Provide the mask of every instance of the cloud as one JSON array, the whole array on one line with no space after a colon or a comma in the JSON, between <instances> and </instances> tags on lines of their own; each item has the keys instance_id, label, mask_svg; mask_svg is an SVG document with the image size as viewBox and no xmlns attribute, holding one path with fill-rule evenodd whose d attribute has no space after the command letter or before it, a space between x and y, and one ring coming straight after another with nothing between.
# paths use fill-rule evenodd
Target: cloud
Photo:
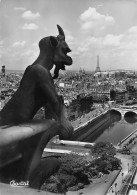
<instances>
[{"instance_id":1,"label":"cloud","mask_svg":"<svg viewBox=\"0 0 137 195\"><path fill-rule=\"evenodd\" d=\"M39 45L37 44L39 43L35 42L31 45L35 47Z\"/></svg>"},{"instance_id":2,"label":"cloud","mask_svg":"<svg viewBox=\"0 0 137 195\"><path fill-rule=\"evenodd\" d=\"M16 41L18 42L14 42L12 46L14 47L25 46L26 42L27 41Z\"/></svg>"},{"instance_id":3,"label":"cloud","mask_svg":"<svg viewBox=\"0 0 137 195\"><path fill-rule=\"evenodd\" d=\"M0 46L3 46L4 41L2 40L0 40Z\"/></svg>"},{"instance_id":4,"label":"cloud","mask_svg":"<svg viewBox=\"0 0 137 195\"><path fill-rule=\"evenodd\" d=\"M69 42L73 42L74 41L74 37L70 34L66 34L66 41Z\"/></svg>"},{"instance_id":5,"label":"cloud","mask_svg":"<svg viewBox=\"0 0 137 195\"><path fill-rule=\"evenodd\" d=\"M4 44L3 40L0 40L0 59L1 59L3 51L3 42Z\"/></svg>"},{"instance_id":6,"label":"cloud","mask_svg":"<svg viewBox=\"0 0 137 195\"><path fill-rule=\"evenodd\" d=\"M103 44L106 46L119 46L120 44L121 38L122 40L123 35L118 35L108 34L104 37Z\"/></svg>"},{"instance_id":7,"label":"cloud","mask_svg":"<svg viewBox=\"0 0 137 195\"><path fill-rule=\"evenodd\" d=\"M133 51L137 50L137 26L133 26L131 27L124 33L121 43L119 47L120 49L126 51L124 50L128 51L132 51L135 52Z\"/></svg>"},{"instance_id":8,"label":"cloud","mask_svg":"<svg viewBox=\"0 0 137 195\"><path fill-rule=\"evenodd\" d=\"M128 56L131 60L132 57L137 58L136 56L137 46L137 26L131 26L131 27L121 34L107 34L103 36L93 36L91 35L86 38L87 39L80 40L82 41L78 44L77 45L76 51L80 56L83 55L87 57L91 56L93 52L94 54L101 53L104 57L105 55L109 58L110 56L114 56L115 58L115 59L121 56L122 57L126 59Z\"/></svg>"},{"instance_id":9,"label":"cloud","mask_svg":"<svg viewBox=\"0 0 137 195\"><path fill-rule=\"evenodd\" d=\"M25 11L27 9L23 7L14 7L14 10L19 11Z\"/></svg>"},{"instance_id":10,"label":"cloud","mask_svg":"<svg viewBox=\"0 0 137 195\"><path fill-rule=\"evenodd\" d=\"M40 17L40 15L37 11L37 13L33 13L29 10L27 11L26 11L22 14L22 18L32 20L36 19Z\"/></svg>"},{"instance_id":11,"label":"cloud","mask_svg":"<svg viewBox=\"0 0 137 195\"><path fill-rule=\"evenodd\" d=\"M65 33L65 38L67 43L72 45L73 43L74 45L74 40L75 40L71 32L70 31L65 29L64 31Z\"/></svg>"},{"instance_id":12,"label":"cloud","mask_svg":"<svg viewBox=\"0 0 137 195\"><path fill-rule=\"evenodd\" d=\"M89 8L80 15L80 20L82 29L86 31L91 30L89 29L94 29L103 30L106 26L111 25L113 25L115 22L114 18L112 16L100 14L101 13L97 12L96 8L89 7Z\"/></svg>"},{"instance_id":13,"label":"cloud","mask_svg":"<svg viewBox=\"0 0 137 195\"><path fill-rule=\"evenodd\" d=\"M22 52L21 57L33 55L32 54L35 52L30 49L24 52Z\"/></svg>"},{"instance_id":14,"label":"cloud","mask_svg":"<svg viewBox=\"0 0 137 195\"><path fill-rule=\"evenodd\" d=\"M21 60L25 60L26 62L24 63L29 64L30 64L35 61L38 55L38 50L36 49L31 50L33 49L31 49L27 49L29 50L25 50L25 51L21 53L21 52L15 55L18 56Z\"/></svg>"},{"instance_id":15,"label":"cloud","mask_svg":"<svg viewBox=\"0 0 137 195\"><path fill-rule=\"evenodd\" d=\"M77 54L79 54L79 56L91 59L94 55L96 55L100 53L102 53L103 56L108 56L108 58L113 55L113 54L117 52L117 54L123 50L119 48L122 46L124 40L122 39L126 36L123 34L116 35L112 34L108 34L104 36L97 36L99 37L91 36L91 35L87 37L88 38L82 40L81 43L78 44L76 50Z\"/></svg>"},{"instance_id":16,"label":"cloud","mask_svg":"<svg viewBox=\"0 0 137 195\"><path fill-rule=\"evenodd\" d=\"M135 60L136 61L137 61L137 57L136 53L137 49L137 26L133 26L128 29L122 34L117 35L109 34L108 34L104 37L100 37L101 46L101 50L104 56L105 54L109 57L107 58L114 57L114 60L120 59L124 62L128 64L133 64Z\"/></svg>"},{"instance_id":17,"label":"cloud","mask_svg":"<svg viewBox=\"0 0 137 195\"><path fill-rule=\"evenodd\" d=\"M96 6L101 7L104 6L102 5L104 4L100 4Z\"/></svg>"},{"instance_id":18,"label":"cloud","mask_svg":"<svg viewBox=\"0 0 137 195\"><path fill-rule=\"evenodd\" d=\"M32 23L27 24L29 23L25 23L21 28L24 30L37 30L39 28L36 24Z\"/></svg>"},{"instance_id":19,"label":"cloud","mask_svg":"<svg viewBox=\"0 0 137 195\"><path fill-rule=\"evenodd\" d=\"M90 37L89 37L80 42L77 47L75 51L76 55L80 54L78 55L82 56L81 55L87 56L91 55L91 51L93 47L94 49L99 43L99 39L96 38L92 36Z\"/></svg>"},{"instance_id":20,"label":"cloud","mask_svg":"<svg viewBox=\"0 0 137 195\"><path fill-rule=\"evenodd\" d=\"M129 28L128 31L130 33L137 33L137 26L133 26Z\"/></svg>"}]
</instances>

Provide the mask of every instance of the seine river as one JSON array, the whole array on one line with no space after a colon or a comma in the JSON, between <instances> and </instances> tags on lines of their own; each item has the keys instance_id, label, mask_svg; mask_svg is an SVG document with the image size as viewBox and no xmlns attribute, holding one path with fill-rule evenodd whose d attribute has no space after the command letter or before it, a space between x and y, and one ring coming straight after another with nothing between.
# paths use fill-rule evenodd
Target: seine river
<instances>
[{"instance_id":1,"label":"seine river","mask_svg":"<svg viewBox=\"0 0 137 195\"><path fill-rule=\"evenodd\" d=\"M133 122L133 116L128 116L127 121L124 119L121 120L121 116L117 113L110 113L110 114L105 117L108 117L108 122L105 124L106 125L101 127L86 140L84 140L92 143L93 142L104 141L108 141L114 144L115 145L136 129L137 129L137 122Z\"/></svg>"}]
</instances>

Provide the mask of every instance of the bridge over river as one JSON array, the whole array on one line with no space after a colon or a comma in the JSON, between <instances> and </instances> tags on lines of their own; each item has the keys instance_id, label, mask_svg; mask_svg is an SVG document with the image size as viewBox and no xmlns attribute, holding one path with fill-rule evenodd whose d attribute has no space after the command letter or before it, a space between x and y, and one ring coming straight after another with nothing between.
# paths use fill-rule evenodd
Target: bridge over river
<instances>
[{"instance_id":1,"label":"bridge over river","mask_svg":"<svg viewBox=\"0 0 137 195\"><path fill-rule=\"evenodd\" d=\"M127 117L128 119L129 116L134 118L134 120L135 118L137 122L137 108L136 107L132 107L122 106L124 107L120 106L122 107L111 107L111 109L109 110L119 112L121 115L121 119L125 119Z\"/></svg>"}]
</instances>

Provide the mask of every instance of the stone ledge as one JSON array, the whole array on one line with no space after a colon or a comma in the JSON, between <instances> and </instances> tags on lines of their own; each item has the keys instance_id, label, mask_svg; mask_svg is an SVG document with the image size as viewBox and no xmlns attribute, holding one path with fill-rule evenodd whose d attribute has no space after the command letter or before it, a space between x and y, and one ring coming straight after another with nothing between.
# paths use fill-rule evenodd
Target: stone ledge
<instances>
[{"instance_id":1,"label":"stone ledge","mask_svg":"<svg viewBox=\"0 0 137 195\"><path fill-rule=\"evenodd\" d=\"M11 187L10 185L2 183L0 183L0 195L27 195L25 194L32 195L55 195L55 193L52 193L44 191L39 191L31 188L17 187Z\"/></svg>"},{"instance_id":2,"label":"stone ledge","mask_svg":"<svg viewBox=\"0 0 137 195\"><path fill-rule=\"evenodd\" d=\"M34 183L38 183L38 186L33 186L33 188L39 189L39 185L38 181L42 182L41 181L42 175L41 177L42 168L47 161L42 159L41 160L43 151L47 144L50 139L56 135L58 135L59 131L61 127L60 123L50 120L36 120L29 123L25 123L14 126L9 125L0 127L0 180L1 182L9 184L11 180L20 181L29 181L31 187L32 187L33 179L37 181ZM52 167L43 174L45 174L45 178L51 173L52 173L59 165L55 158L53 164L55 165L52 169ZM34 173L38 175L34 179L32 176Z\"/></svg>"},{"instance_id":3,"label":"stone ledge","mask_svg":"<svg viewBox=\"0 0 137 195\"><path fill-rule=\"evenodd\" d=\"M14 142L18 142L19 141L30 137L43 132L54 126L58 126L58 123L54 121L44 119L46 120L35 120L31 122L27 123L20 124L16 126L10 126L12 125L6 126L4 126L0 127L0 147L3 147L8 145Z\"/></svg>"}]
</instances>

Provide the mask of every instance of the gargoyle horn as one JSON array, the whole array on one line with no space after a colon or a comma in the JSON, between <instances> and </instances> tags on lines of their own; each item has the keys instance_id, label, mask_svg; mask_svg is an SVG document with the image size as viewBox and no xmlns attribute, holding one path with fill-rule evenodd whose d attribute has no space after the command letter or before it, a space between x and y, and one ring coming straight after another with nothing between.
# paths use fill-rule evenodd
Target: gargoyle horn
<instances>
[{"instance_id":1,"label":"gargoyle horn","mask_svg":"<svg viewBox=\"0 0 137 195\"><path fill-rule=\"evenodd\" d=\"M58 25L57 26L59 33L59 35L57 36L60 40L61 39L65 40L65 34L62 28Z\"/></svg>"}]
</instances>

